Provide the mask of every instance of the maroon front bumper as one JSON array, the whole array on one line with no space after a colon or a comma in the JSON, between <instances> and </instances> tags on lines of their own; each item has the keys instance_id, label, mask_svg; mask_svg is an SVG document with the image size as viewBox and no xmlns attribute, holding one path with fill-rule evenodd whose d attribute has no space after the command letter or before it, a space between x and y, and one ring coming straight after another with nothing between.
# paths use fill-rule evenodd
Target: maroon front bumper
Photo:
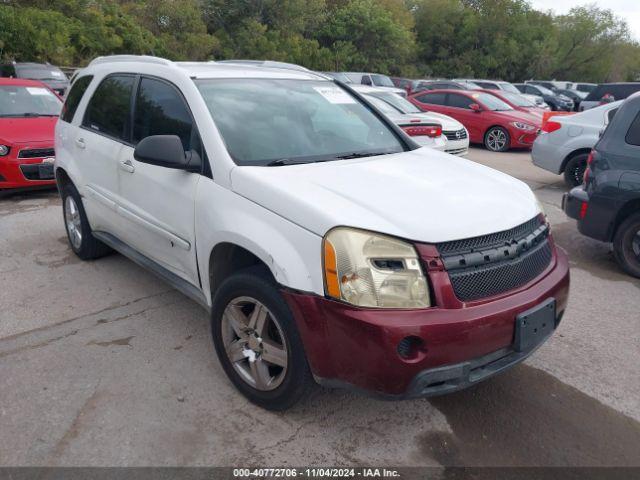
<instances>
[{"instance_id":1,"label":"maroon front bumper","mask_svg":"<svg viewBox=\"0 0 640 480\"><path fill-rule=\"evenodd\" d=\"M554 246L552 260L546 270L534 280L511 292L487 299L463 303L456 298L447 272L438 266L436 249L427 245L417 247L427 268L436 306L426 309L384 309L360 308L319 296L288 291L283 292L296 320L313 374L321 384L355 388L388 397L403 398L441 394L467 386L524 360L533 350L518 353L513 347L516 316L551 298L555 299L556 326L566 308L569 286L569 267L566 255ZM419 337L426 347L407 360L398 353L398 344L407 337Z\"/></svg>"}]
</instances>

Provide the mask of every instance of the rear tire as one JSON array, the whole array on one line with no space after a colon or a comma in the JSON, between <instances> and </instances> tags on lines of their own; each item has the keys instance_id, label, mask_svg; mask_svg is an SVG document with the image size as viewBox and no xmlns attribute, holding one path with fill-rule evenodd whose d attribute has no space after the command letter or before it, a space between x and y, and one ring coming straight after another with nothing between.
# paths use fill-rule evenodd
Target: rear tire
<instances>
[{"instance_id":1,"label":"rear tire","mask_svg":"<svg viewBox=\"0 0 640 480\"><path fill-rule=\"evenodd\" d=\"M502 127L497 126L493 126L485 133L484 140L484 144L487 149L494 152L503 152L507 151L510 147L510 136L507 130Z\"/></svg>"},{"instance_id":2,"label":"rear tire","mask_svg":"<svg viewBox=\"0 0 640 480\"><path fill-rule=\"evenodd\" d=\"M109 247L95 238L92 233L81 198L79 193L73 184L69 183L62 188L61 193L63 208L63 217L68 240L70 246L76 255L83 260L91 260L99 258L111 252Z\"/></svg>"},{"instance_id":3,"label":"rear tire","mask_svg":"<svg viewBox=\"0 0 640 480\"><path fill-rule=\"evenodd\" d=\"M614 257L623 270L635 277L640 278L640 213L636 213L627 218L618 228L614 238L613 245Z\"/></svg>"},{"instance_id":4,"label":"rear tire","mask_svg":"<svg viewBox=\"0 0 640 480\"><path fill-rule=\"evenodd\" d=\"M268 270L263 267L252 267L234 274L222 282L213 300L211 323L212 335L217 355L226 374L237 389L253 403L268 410L281 411L289 408L306 396L315 383L308 365L303 345L298 333L293 316Z\"/></svg>"},{"instance_id":5,"label":"rear tire","mask_svg":"<svg viewBox=\"0 0 640 480\"><path fill-rule=\"evenodd\" d=\"M582 184L587 163L588 153L579 153L570 158L565 166L564 173L564 181L568 187L572 188Z\"/></svg>"}]
</instances>

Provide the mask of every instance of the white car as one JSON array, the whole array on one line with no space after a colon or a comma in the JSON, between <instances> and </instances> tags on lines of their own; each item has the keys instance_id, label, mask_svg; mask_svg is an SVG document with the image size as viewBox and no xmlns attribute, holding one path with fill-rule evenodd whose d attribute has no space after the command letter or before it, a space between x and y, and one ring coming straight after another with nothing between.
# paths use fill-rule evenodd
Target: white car
<instances>
[{"instance_id":1,"label":"white car","mask_svg":"<svg viewBox=\"0 0 640 480\"><path fill-rule=\"evenodd\" d=\"M414 104L392 92L380 88L357 85L350 85L355 90L377 100L376 105L388 115L394 115L400 119L409 117L414 119L416 118L426 122L434 122L442 125L442 133L446 140L443 148L446 153L463 156L468 153L469 143L468 131L460 122L446 115L434 112L424 112L417 108Z\"/></svg>"},{"instance_id":2,"label":"white car","mask_svg":"<svg viewBox=\"0 0 640 480\"><path fill-rule=\"evenodd\" d=\"M607 104L572 115L550 117L543 127L542 134L537 137L532 148L532 159L534 164L555 174L564 174L565 183L570 187L574 187L583 183L583 178L587 163L587 159L592 149L598 140L603 130L615 114L623 100Z\"/></svg>"},{"instance_id":3,"label":"white car","mask_svg":"<svg viewBox=\"0 0 640 480\"><path fill-rule=\"evenodd\" d=\"M475 384L524 360L554 332L567 306L569 283L568 257L555 246L537 199L525 183L481 165L420 146L353 92L321 75L300 70L228 63L177 63L154 57L117 56L96 59L76 76L56 128L54 165L70 247L83 260L95 259L115 249L151 271L205 307L210 313L213 340L222 368L239 391L261 407L282 411L297 402L315 383L367 391L385 398L414 398L447 393Z\"/></svg>"},{"instance_id":4,"label":"white car","mask_svg":"<svg viewBox=\"0 0 640 480\"><path fill-rule=\"evenodd\" d=\"M404 89L396 87L390 77L381 74L361 72L342 72L353 84L377 87L387 89L403 97L407 97L407 93Z\"/></svg>"}]
</instances>

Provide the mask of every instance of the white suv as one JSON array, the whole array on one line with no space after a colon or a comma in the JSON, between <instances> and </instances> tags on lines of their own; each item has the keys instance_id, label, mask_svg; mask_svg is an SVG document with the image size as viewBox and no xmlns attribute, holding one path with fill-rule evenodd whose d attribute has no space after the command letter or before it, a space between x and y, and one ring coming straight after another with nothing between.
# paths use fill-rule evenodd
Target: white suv
<instances>
[{"instance_id":1,"label":"white suv","mask_svg":"<svg viewBox=\"0 0 640 480\"><path fill-rule=\"evenodd\" d=\"M64 220L72 250L83 260L95 259L114 249L143 265L209 310L216 352L229 378L250 400L266 408L285 409L295 402L315 383L367 391L389 398L404 398L442 394L473 384L526 358L554 331L566 307L569 279L567 257L555 247L547 223L530 188L511 177L461 158L418 146L357 92L318 74L284 68L220 63L176 63L153 57L118 56L97 59L77 75L56 128L56 177L63 202Z\"/></svg>"}]
</instances>

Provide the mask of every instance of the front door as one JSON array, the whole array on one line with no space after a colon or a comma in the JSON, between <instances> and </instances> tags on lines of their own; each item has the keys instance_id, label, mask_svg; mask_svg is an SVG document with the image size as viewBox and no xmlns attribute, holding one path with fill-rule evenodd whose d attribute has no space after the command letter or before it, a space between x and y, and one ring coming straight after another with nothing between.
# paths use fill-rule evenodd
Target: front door
<instances>
[{"instance_id":1,"label":"front door","mask_svg":"<svg viewBox=\"0 0 640 480\"><path fill-rule=\"evenodd\" d=\"M134 146L128 146L120 152L118 160L118 172L120 188L120 203L122 220L128 227L123 239L129 245L177 275L195 285L199 285L196 257L194 225L195 221L195 194L201 174L166 168L139 162L134 158ZM185 151L195 150L202 155L200 138L185 100L177 88L168 82L153 78L141 77L135 96L132 135L132 145L151 135L177 135L182 141Z\"/></svg>"}]
</instances>

